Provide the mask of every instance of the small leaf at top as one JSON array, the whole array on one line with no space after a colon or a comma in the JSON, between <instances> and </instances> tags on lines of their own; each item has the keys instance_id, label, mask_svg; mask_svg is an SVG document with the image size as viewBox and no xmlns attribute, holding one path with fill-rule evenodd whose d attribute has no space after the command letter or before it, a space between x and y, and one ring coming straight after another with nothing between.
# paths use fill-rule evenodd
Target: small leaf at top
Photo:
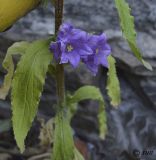
<instances>
[{"instance_id":1,"label":"small leaf at top","mask_svg":"<svg viewBox=\"0 0 156 160\"><path fill-rule=\"evenodd\" d=\"M120 19L122 31L132 51L139 61L141 61L146 68L150 70L152 70L152 66L147 62L146 63L144 59L143 61L142 55L140 50L137 46L136 39L136 33L134 23L134 17L130 15L132 14L130 13L131 9L129 7L128 3L124 0L115 0L116 5Z\"/></svg>"}]
</instances>

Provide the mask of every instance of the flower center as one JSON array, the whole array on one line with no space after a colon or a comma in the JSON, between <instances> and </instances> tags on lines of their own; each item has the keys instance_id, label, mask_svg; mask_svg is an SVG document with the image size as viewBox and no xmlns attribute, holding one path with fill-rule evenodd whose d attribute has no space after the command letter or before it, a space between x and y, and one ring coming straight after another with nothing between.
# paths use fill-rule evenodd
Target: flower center
<instances>
[{"instance_id":1,"label":"flower center","mask_svg":"<svg viewBox=\"0 0 156 160\"><path fill-rule=\"evenodd\" d=\"M74 49L73 48L71 44L67 44L67 47L66 48L68 52L70 52Z\"/></svg>"},{"instance_id":2,"label":"flower center","mask_svg":"<svg viewBox=\"0 0 156 160\"><path fill-rule=\"evenodd\" d=\"M97 55L99 53L99 49L97 47L96 52Z\"/></svg>"}]
</instances>

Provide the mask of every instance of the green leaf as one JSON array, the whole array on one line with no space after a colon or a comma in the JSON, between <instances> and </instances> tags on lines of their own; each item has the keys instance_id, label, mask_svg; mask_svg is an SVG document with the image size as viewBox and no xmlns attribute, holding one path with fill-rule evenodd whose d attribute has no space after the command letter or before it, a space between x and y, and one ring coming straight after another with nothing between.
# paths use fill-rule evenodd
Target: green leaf
<instances>
[{"instance_id":1,"label":"green leaf","mask_svg":"<svg viewBox=\"0 0 156 160\"><path fill-rule=\"evenodd\" d=\"M25 54L25 53L27 49L30 44L31 43L25 42L16 42L18 43L14 43L8 50L5 58L3 62L3 64L2 64L4 69L7 70L7 73L4 79L3 85L0 88L0 99L5 99L8 94L10 87L11 87L12 79L14 72L14 66L13 57L11 56L18 54L22 55Z\"/></svg>"},{"instance_id":2,"label":"green leaf","mask_svg":"<svg viewBox=\"0 0 156 160\"><path fill-rule=\"evenodd\" d=\"M52 160L73 160L74 158L74 144L73 140L72 131L70 126L68 117L65 116L65 112L64 114L63 111L60 111L56 116L55 123L56 129L55 127L54 141L54 145L53 149Z\"/></svg>"},{"instance_id":3,"label":"green leaf","mask_svg":"<svg viewBox=\"0 0 156 160\"><path fill-rule=\"evenodd\" d=\"M49 0L42 0L42 4L45 8L48 4Z\"/></svg>"},{"instance_id":4,"label":"green leaf","mask_svg":"<svg viewBox=\"0 0 156 160\"><path fill-rule=\"evenodd\" d=\"M32 43L26 51L26 54L22 56L21 61L18 63L16 71L13 78L12 91L12 109L13 115L12 119L13 123L13 128L15 137L17 144L21 151L22 153L24 150L24 141L30 128L36 114L41 94L45 80L47 69L48 71L48 66L52 60L52 55L49 50L49 45L50 41L44 40L40 40Z\"/></svg>"},{"instance_id":5,"label":"green leaf","mask_svg":"<svg viewBox=\"0 0 156 160\"><path fill-rule=\"evenodd\" d=\"M111 104L116 107L121 103L120 88L120 86L119 81L117 76L115 63L116 63L115 59L111 56L109 56L108 59L109 65L109 69L107 75L107 88L106 86L108 93L108 94L111 100Z\"/></svg>"},{"instance_id":6,"label":"green leaf","mask_svg":"<svg viewBox=\"0 0 156 160\"><path fill-rule=\"evenodd\" d=\"M48 73L51 77L56 78L55 75L56 77L56 66L52 64L51 63L48 67Z\"/></svg>"},{"instance_id":7,"label":"green leaf","mask_svg":"<svg viewBox=\"0 0 156 160\"><path fill-rule=\"evenodd\" d=\"M152 66L147 62L144 61L142 57L141 51L140 50L137 46L136 39L136 33L134 23L134 18L135 17L131 16L131 9L129 7L128 3L124 0L115 0L116 5L119 15L121 23L120 23L124 36L126 39L132 51L137 58L137 59L141 61L147 69L152 70Z\"/></svg>"},{"instance_id":8,"label":"green leaf","mask_svg":"<svg viewBox=\"0 0 156 160\"><path fill-rule=\"evenodd\" d=\"M83 100L89 99L103 101L103 98L101 94L99 89L97 87L91 86L84 86L80 88L75 92L75 94L73 96L69 97L68 102L71 103L76 103Z\"/></svg>"},{"instance_id":9,"label":"green leaf","mask_svg":"<svg viewBox=\"0 0 156 160\"><path fill-rule=\"evenodd\" d=\"M78 103L71 103L70 101L72 97L72 96L68 91L66 94L66 102L68 109L68 116L70 121L75 114L77 110Z\"/></svg>"},{"instance_id":10,"label":"green leaf","mask_svg":"<svg viewBox=\"0 0 156 160\"><path fill-rule=\"evenodd\" d=\"M104 104L101 100L99 103L100 103L99 106L98 120L99 122L100 136L101 139L105 139L105 137L107 133L107 120L105 108Z\"/></svg>"},{"instance_id":11,"label":"green leaf","mask_svg":"<svg viewBox=\"0 0 156 160\"><path fill-rule=\"evenodd\" d=\"M75 157L74 160L84 160L84 158L83 157L77 149L75 146L74 153Z\"/></svg>"},{"instance_id":12,"label":"green leaf","mask_svg":"<svg viewBox=\"0 0 156 160\"><path fill-rule=\"evenodd\" d=\"M100 131L100 137L104 139L107 131L106 117L105 106L104 100L102 95L99 89L93 86L84 86L77 90L73 96L67 97L68 98L67 101L67 106L69 103L69 105L78 103L80 101L88 99L95 100L99 101L99 112L98 116Z\"/></svg>"}]
</instances>

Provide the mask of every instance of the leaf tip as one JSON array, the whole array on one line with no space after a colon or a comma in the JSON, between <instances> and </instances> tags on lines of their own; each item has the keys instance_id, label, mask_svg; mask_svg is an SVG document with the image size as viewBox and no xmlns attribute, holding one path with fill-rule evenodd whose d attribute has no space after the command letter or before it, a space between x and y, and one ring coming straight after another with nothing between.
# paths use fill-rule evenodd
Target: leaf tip
<instances>
[{"instance_id":1,"label":"leaf tip","mask_svg":"<svg viewBox=\"0 0 156 160\"><path fill-rule=\"evenodd\" d=\"M25 146L24 141L20 141L16 138L15 137L16 141L16 142L21 154L25 151Z\"/></svg>"},{"instance_id":2,"label":"leaf tip","mask_svg":"<svg viewBox=\"0 0 156 160\"><path fill-rule=\"evenodd\" d=\"M112 101L111 104L114 108L118 108L121 102L121 101L117 102L114 103Z\"/></svg>"},{"instance_id":3,"label":"leaf tip","mask_svg":"<svg viewBox=\"0 0 156 160\"><path fill-rule=\"evenodd\" d=\"M148 70L153 71L153 68L152 67L147 61L143 60L142 61L143 64Z\"/></svg>"}]
</instances>

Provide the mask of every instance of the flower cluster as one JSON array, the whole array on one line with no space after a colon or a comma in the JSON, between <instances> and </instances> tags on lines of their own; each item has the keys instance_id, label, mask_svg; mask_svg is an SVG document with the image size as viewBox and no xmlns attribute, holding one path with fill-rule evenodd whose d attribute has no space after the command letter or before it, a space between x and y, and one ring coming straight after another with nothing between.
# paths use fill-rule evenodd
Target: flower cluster
<instances>
[{"instance_id":1,"label":"flower cluster","mask_svg":"<svg viewBox=\"0 0 156 160\"><path fill-rule=\"evenodd\" d=\"M69 63L75 68L78 66L80 61L82 61L93 74L96 75L98 71L98 67L99 65L103 65L104 67L108 67L108 63L107 58L111 51L110 47L107 43L106 37L105 34L97 35L93 35L89 34L86 32L79 29L74 28L72 25L65 23L60 27L59 33L58 31L57 41L50 44L50 49L54 54L54 56L55 60L59 62L60 64L65 63Z\"/></svg>"}]
</instances>

